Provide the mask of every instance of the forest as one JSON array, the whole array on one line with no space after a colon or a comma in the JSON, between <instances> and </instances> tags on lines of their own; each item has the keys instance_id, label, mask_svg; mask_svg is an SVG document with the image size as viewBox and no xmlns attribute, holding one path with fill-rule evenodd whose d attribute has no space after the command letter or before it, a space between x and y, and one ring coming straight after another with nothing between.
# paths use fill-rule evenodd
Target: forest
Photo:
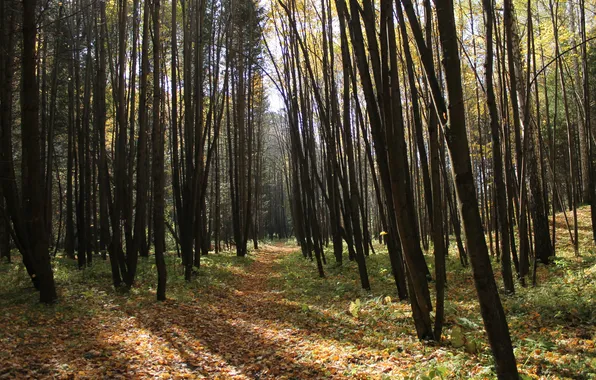
<instances>
[{"instance_id":1,"label":"forest","mask_svg":"<svg viewBox=\"0 0 596 380\"><path fill-rule=\"evenodd\" d=\"M98 378L333 379L538 379L545 378L596 379L596 69L596 2L579 0L141 0L2 0L0 7L0 378L94 379Z\"/></svg>"}]
</instances>

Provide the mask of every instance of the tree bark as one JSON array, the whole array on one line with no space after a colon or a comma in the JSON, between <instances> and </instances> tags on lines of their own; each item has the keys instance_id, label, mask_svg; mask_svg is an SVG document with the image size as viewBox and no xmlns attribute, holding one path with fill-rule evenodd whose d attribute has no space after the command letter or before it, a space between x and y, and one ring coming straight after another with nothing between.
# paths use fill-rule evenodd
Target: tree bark
<instances>
[{"instance_id":1,"label":"tree bark","mask_svg":"<svg viewBox=\"0 0 596 380\"><path fill-rule=\"evenodd\" d=\"M437 4L437 17L449 104L447 119L445 125L445 135L451 156L452 166L465 233L472 270L483 319L495 360L497 376L502 379L518 379L518 373L506 319L496 286L480 217L472 172L466 131L465 114L461 72L458 51L453 4L452 0L439 0Z\"/></svg>"},{"instance_id":2,"label":"tree bark","mask_svg":"<svg viewBox=\"0 0 596 380\"><path fill-rule=\"evenodd\" d=\"M32 250L37 277L39 278L40 302L45 303L53 303L57 297L49 253L49 239L44 214L45 206L44 197L39 184L43 182L43 169L41 165L40 138L38 107L38 100L39 96L36 75L36 38L37 34L36 17L37 0L23 0L23 25L22 29L23 43L22 72L22 86L23 96L21 105L23 157L27 171L23 175L23 199L25 220L31 240Z\"/></svg>"},{"instance_id":3,"label":"tree bark","mask_svg":"<svg viewBox=\"0 0 596 380\"><path fill-rule=\"evenodd\" d=\"M161 55L160 38L160 0L153 0L153 34L154 80L153 123L152 141L153 151L152 169L153 183L153 198L154 206L153 213L155 260L158 274L157 295L157 300L162 301L166 299L166 290L167 272L165 260L165 233L164 204L165 200L164 187L164 129L160 112L161 103L160 68Z\"/></svg>"}]
</instances>

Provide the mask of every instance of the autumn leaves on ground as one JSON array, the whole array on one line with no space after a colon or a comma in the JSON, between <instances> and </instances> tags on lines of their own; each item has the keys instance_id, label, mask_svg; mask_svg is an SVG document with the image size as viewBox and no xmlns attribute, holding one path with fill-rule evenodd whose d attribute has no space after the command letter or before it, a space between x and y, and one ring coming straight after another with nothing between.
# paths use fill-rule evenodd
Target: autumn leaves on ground
<instances>
[{"instance_id":1,"label":"autumn leaves on ground","mask_svg":"<svg viewBox=\"0 0 596 380\"><path fill-rule=\"evenodd\" d=\"M388 260L382 246L368 260L373 292L360 291L355 264L347 262L343 267L329 267L326 279L317 278L314 264L303 259L292 242L271 242L245 258L237 258L231 254L211 255L203 258L203 264L192 284L186 284L173 252L169 257L168 302L154 302L155 270L152 260L141 262L137 284L128 294L115 293L110 287L109 265L97 259L93 267L78 272L75 263L57 257L54 264L61 302L52 306L39 305L21 263L0 264L0 378L284 378L293 379L340 378L494 378L491 354L484 335L469 269L460 268L455 255L449 260L446 329L441 345L417 342L408 304L391 299L394 291ZM531 378L595 378L596 368L596 302L596 259L587 228L581 236L581 258L573 257L562 217L558 229L558 258L550 268L538 267L538 287L518 288L515 296L503 297L520 371Z\"/></svg>"}]
</instances>

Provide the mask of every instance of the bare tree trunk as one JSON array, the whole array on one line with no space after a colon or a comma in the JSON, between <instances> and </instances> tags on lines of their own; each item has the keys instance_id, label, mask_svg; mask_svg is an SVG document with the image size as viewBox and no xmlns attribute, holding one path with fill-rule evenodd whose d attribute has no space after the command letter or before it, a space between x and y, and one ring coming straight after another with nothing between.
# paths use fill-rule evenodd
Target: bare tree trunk
<instances>
[{"instance_id":1,"label":"bare tree trunk","mask_svg":"<svg viewBox=\"0 0 596 380\"><path fill-rule=\"evenodd\" d=\"M457 41L454 37L456 33L453 5L452 0L440 0L437 4L437 16L449 102L448 115L448 123L445 128L447 141L451 156L452 166L465 233L474 279L479 300L483 319L495 360L497 374L499 378L518 379L518 373L506 319L499 297L492 269L479 213L472 175L466 129L461 72ZM441 107L444 113L445 108Z\"/></svg>"},{"instance_id":2,"label":"bare tree trunk","mask_svg":"<svg viewBox=\"0 0 596 380\"><path fill-rule=\"evenodd\" d=\"M44 215L45 206L44 197L39 183L43 183L43 174L41 165L40 136L38 113L38 90L36 76L36 56L35 52L37 28L36 23L36 16L37 0L23 0L23 32L22 82L23 96L21 100L22 114L22 134L23 156L27 171L23 173L25 187L23 189L23 200L26 225L29 230L35 267L40 286L40 303L53 303L57 297L49 253L49 243Z\"/></svg>"},{"instance_id":3,"label":"bare tree trunk","mask_svg":"<svg viewBox=\"0 0 596 380\"><path fill-rule=\"evenodd\" d=\"M579 255L578 238L577 200L576 184L575 161L575 141L573 127L571 121L567 91L565 84L564 73L563 74L564 67L560 51L559 39L558 10L558 3L554 6L551 0L550 4L551 19L553 28L555 47L555 56L558 62L559 72L559 77L562 93L567 129L569 172L570 184L568 191L568 199L570 207L573 213L574 231L572 241L576 255Z\"/></svg>"},{"instance_id":4,"label":"bare tree trunk","mask_svg":"<svg viewBox=\"0 0 596 380\"><path fill-rule=\"evenodd\" d=\"M425 190L425 198L432 197L432 199L427 201L427 206L431 223L431 233L434 246L435 266L436 306L434 326L434 339L439 342L441 339L444 315L444 306L446 271L446 265L445 260L447 253L445 245L443 226L443 212L441 204L441 182L438 129L435 113L430 111L428 124L430 160L430 179L426 180L428 167L425 157L421 158ZM406 60L415 128L419 152L419 156L425 155L421 117L418 107L418 93L408 39L405 23L401 22L399 24L404 55ZM397 11L401 14L401 6Z\"/></svg>"},{"instance_id":5,"label":"bare tree trunk","mask_svg":"<svg viewBox=\"0 0 596 380\"><path fill-rule=\"evenodd\" d=\"M591 101L589 76L590 70L588 63L587 42L584 42L581 49L583 77L583 97L585 128L587 136L588 146L588 153L587 157L588 161L589 191L589 196L587 200L590 204L593 240L596 241L596 174L594 171L594 164L593 160L594 154L593 150L594 148L592 139L593 135L591 124ZM585 0L580 0L580 23L581 37L583 41L587 40L585 8Z\"/></svg>"},{"instance_id":6,"label":"bare tree trunk","mask_svg":"<svg viewBox=\"0 0 596 380\"><path fill-rule=\"evenodd\" d=\"M470 154L466 132L465 113L463 98L462 80L456 35L453 2L449 0L440 0L437 4L437 16L446 82L449 99L449 108L446 106L428 49L424 42L418 20L410 0L402 0L408 16L429 84L439 119L443 126L451 157L452 167L465 233L473 275L482 315L496 364L497 375L501 378L517 379L518 375L507 323L495 282L480 216L471 166Z\"/></svg>"},{"instance_id":7,"label":"bare tree trunk","mask_svg":"<svg viewBox=\"0 0 596 380\"><path fill-rule=\"evenodd\" d=\"M392 2L386 1L382 3L383 10L382 21L381 55L379 51L372 21L373 9L372 4L367 0L364 4L366 34L377 93L377 95L370 74L367 55L365 50L362 29L360 22L359 7L356 1L350 1L351 19L344 1L336 1L338 8L350 21L351 38L370 117L374 145L377 154L387 154L389 164L383 181L388 198L390 187L399 234L407 265L408 278L411 284L411 301L417 333L420 339L432 339L433 333L430 312L432 308L426 277L426 266L420 245L413 206L413 198L406 155L402 109L399 103L400 93L393 22ZM380 77L388 77L391 70L391 85L386 81L381 82ZM386 150L385 140L387 145L398 148ZM379 102L377 98L385 100Z\"/></svg>"},{"instance_id":8,"label":"bare tree trunk","mask_svg":"<svg viewBox=\"0 0 596 380\"><path fill-rule=\"evenodd\" d=\"M147 225L147 210L149 179L148 130L147 121L148 117L147 104L147 81L149 73L149 29L150 15L149 2L144 2L143 9L143 24L142 37L141 60L140 88L139 103L139 127L137 148L136 209L134 227L134 250L138 251L141 257L148 257L149 246L146 229Z\"/></svg>"},{"instance_id":9,"label":"bare tree trunk","mask_svg":"<svg viewBox=\"0 0 596 380\"><path fill-rule=\"evenodd\" d=\"M503 170L501 140L500 122L497 109L493 83L493 10L494 8L492 0L483 0L483 4L485 19L486 47L485 68L485 78L488 110L489 109L491 133L492 137L493 169L493 173L496 190L496 197L498 221L498 229L500 233L501 255L501 270L506 293L514 293L514 285L511 268L510 245L507 212L507 204L505 182L503 176Z\"/></svg>"},{"instance_id":10,"label":"bare tree trunk","mask_svg":"<svg viewBox=\"0 0 596 380\"><path fill-rule=\"evenodd\" d=\"M22 210L21 198L17 186L13 157L12 131L13 123L12 112L14 87L13 83L15 47L17 17L16 4L12 1L5 1L0 7L4 13L0 38L2 45L6 48L0 56L0 80L2 84L0 88L0 178L11 179L1 181L3 195L6 202L3 218L8 216L12 222L13 240L22 255L23 263L36 290L40 288L39 278L36 273L29 234L25 224L25 220Z\"/></svg>"},{"instance_id":11,"label":"bare tree trunk","mask_svg":"<svg viewBox=\"0 0 596 380\"><path fill-rule=\"evenodd\" d=\"M164 129L160 114L161 100L162 96L160 82L161 78L160 71L161 54L160 39L160 0L153 0L153 47L154 67L153 76L154 86L152 147L153 155L152 166L154 207L153 212L155 258L158 276L157 293L157 300L166 300L166 295L167 270L164 256L165 252L164 185Z\"/></svg>"}]
</instances>

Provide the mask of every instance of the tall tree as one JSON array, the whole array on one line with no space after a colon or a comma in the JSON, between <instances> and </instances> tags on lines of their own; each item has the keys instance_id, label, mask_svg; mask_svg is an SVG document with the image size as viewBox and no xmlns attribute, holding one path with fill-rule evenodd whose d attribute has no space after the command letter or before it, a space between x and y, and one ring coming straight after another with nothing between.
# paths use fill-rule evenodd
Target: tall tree
<instances>
[{"instance_id":1,"label":"tall tree","mask_svg":"<svg viewBox=\"0 0 596 380\"><path fill-rule=\"evenodd\" d=\"M486 48L485 67L485 82L492 140L493 166L493 173L495 185L498 221L501 249L501 269L505 290L510 293L514 293L514 286L511 268L511 258L507 211L507 203L505 183L503 176L503 168L500 125L493 82L493 23L494 17L492 0L483 0L483 7L485 18Z\"/></svg>"},{"instance_id":2,"label":"tall tree","mask_svg":"<svg viewBox=\"0 0 596 380\"><path fill-rule=\"evenodd\" d=\"M160 83L161 79L160 70L161 51L160 20L160 0L153 0L152 6L153 14L153 56L154 60L153 75L153 121L152 144L152 190L154 204L153 211L155 259L158 275L157 300L166 300L166 290L167 272L165 260L165 199L164 188L165 184L164 165L164 139L165 131L161 117L161 107L162 93Z\"/></svg>"},{"instance_id":3,"label":"tall tree","mask_svg":"<svg viewBox=\"0 0 596 380\"><path fill-rule=\"evenodd\" d=\"M22 147L25 172L23 174L23 199L25 222L30 240L36 275L39 279L40 303L53 303L57 297L49 253L49 238L45 221L45 199L39 184L43 182L43 169L41 165L40 138L38 99L39 99L38 86L36 75L36 54L37 32L36 18L37 0L23 0L23 22L22 27L23 45L22 68L22 91L21 108L22 130Z\"/></svg>"},{"instance_id":4,"label":"tall tree","mask_svg":"<svg viewBox=\"0 0 596 380\"><path fill-rule=\"evenodd\" d=\"M494 278L479 212L473 180L468 143L466 133L465 111L463 103L463 89L457 40L452 37L457 34L452 0L442 0L437 3L437 17L449 104L448 110L442 105L439 114L448 117L443 119L448 147L450 152L460 212L462 216L470 261L483 319L495 360L497 374L499 378L519 378L507 323Z\"/></svg>"}]
</instances>

